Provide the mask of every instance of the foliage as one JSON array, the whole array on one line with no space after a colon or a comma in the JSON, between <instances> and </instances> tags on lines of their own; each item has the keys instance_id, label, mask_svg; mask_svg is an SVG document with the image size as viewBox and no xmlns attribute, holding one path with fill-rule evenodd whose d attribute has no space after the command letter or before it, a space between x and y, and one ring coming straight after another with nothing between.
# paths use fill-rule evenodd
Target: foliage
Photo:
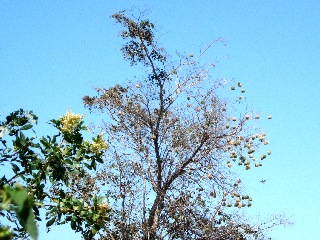
<instances>
[{"instance_id":1,"label":"foliage","mask_svg":"<svg viewBox=\"0 0 320 240\"><path fill-rule=\"evenodd\" d=\"M16 183L14 187L10 187L6 184L0 191L1 191L0 195L2 199L1 207L0 209L8 211L14 211L17 216L20 223L28 232L33 239L36 239L38 234L36 225L32 211L33 205L33 201L32 197L28 194L27 190L20 185ZM0 239L11 239L13 236L13 234L8 227L1 227L0 234Z\"/></svg>"},{"instance_id":2,"label":"foliage","mask_svg":"<svg viewBox=\"0 0 320 240\"><path fill-rule=\"evenodd\" d=\"M89 129L84 125L83 116L68 111L63 117L49 121L57 133L38 138L33 127L39 119L33 113L21 109L10 114L0 125L0 165L5 171L0 180L0 239L20 239L29 237L37 239L36 221L41 221L40 212L45 211L47 230L53 225L69 223L74 231L81 233L84 239L199 239L263 239L267 230L275 225L288 223L277 217L265 223L254 224L241 213L242 208L252 206L252 197L245 192L241 181L236 174L235 164L248 171L261 166L271 151L263 147L268 145L265 132L255 126L260 116L246 110L244 92L241 83L229 85L222 79L214 80L210 75L215 63L201 65L201 57L215 44L222 40L216 40L197 56L190 54L177 54L178 60L173 61L163 48L159 47L154 37L155 26L148 20L128 18L122 11L112 16L125 29L119 34L126 42L120 51L131 66L141 64L145 71L145 76L138 81L130 81L124 85L116 85L109 88L96 88L96 96L83 98L84 104L92 111L104 112L107 116L102 127L107 136L107 141L101 134L93 137L92 141L84 140L84 134ZM235 90L242 95L232 101Z\"/></svg>"},{"instance_id":3,"label":"foliage","mask_svg":"<svg viewBox=\"0 0 320 240\"><path fill-rule=\"evenodd\" d=\"M123 56L132 65L142 64L145 70L145 77L138 81L131 81L125 85L118 85L108 88L96 88L97 95L92 97L86 95L83 99L85 106L91 110L106 113L107 117L102 128L107 133L109 149L104 165L106 169L97 175L97 180L104 184L114 211L110 224L105 227L105 239L242 239L263 237L263 230L258 226L251 225L240 215L229 212L228 207L239 209L252 206L252 198L242 190L241 180L236 178L232 169L235 164L247 170L261 166L270 150L258 155L259 146L268 145L265 132L253 127L259 116L243 110L244 97L241 96L234 101L230 100L230 87L222 80L213 80L210 76L210 71L215 64L200 65L200 61L202 56L216 41L198 55L188 54L178 54L178 61L170 61L170 57L163 48L158 47L154 35L154 26L149 20L133 19L126 16L122 11L111 16L125 29L119 35L127 41L121 49ZM242 95L245 91L239 81L237 88L231 85L231 90L239 89Z\"/></svg>"},{"instance_id":4,"label":"foliage","mask_svg":"<svg viewBox=\"0 0 320 240\"><path fill-rule=\"evenodd\" d=\"M6 219L7 227L1 222L1 228L0 233L1 239L22 238L29 234L31 238L37 239L37 230L35 221L41 221L39 209L45 210L48 230L54 224L70 223L73 230L80 232L87 239L91 239L102 227L109 218L110 208L103 197L87 194L79 182L79 178L90 187L94 189L95 183L88 177L91 171L96 169L97 163L102 163L104 152L108 147L101 134L88 141L83 139L83 132L88 130L83 121L83 116L69 112L55 121L51 119L50 123L58 132L54 135L41 137L38 141L33 127L39 119L33 113L21 109L8 115L5 121L0 123L1 128L0 139L2 146L0 150L0 167L5 170L0 182L0 196L1 206L0 210L1 218ZM11 229L12 225L16 225Z\"/></svg>"}]
</instances>

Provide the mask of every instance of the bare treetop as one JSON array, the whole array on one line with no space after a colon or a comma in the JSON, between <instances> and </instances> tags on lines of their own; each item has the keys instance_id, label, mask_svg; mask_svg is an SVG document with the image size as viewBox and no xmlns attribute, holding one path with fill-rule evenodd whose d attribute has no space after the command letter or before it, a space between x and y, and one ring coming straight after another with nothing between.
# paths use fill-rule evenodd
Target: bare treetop
<instances>
[{"instance_id":1,"label":"bare treetop","mask_svg":"<svg viewBox=\"0 0 320 240\"><path fill-rule=\"evenodd\" d=\"M154 26L149 20L132 19L120 12L111 16L125 29L119 33L126 42L121 49L124 58L132 65L141 63L145 68L146 76L138 81L132 81L123 86L117 85L108 89L96 88L97 96L83 98L85 106L92 110L97 110L106 113L107 117L104 123L104 130L109 137L110 150L106 162L106 169L99 174L99 180L109 184L107 192L113 199L115 211L120 213L117 219L118 225L106 226L106 233L115 238L129 239L238 239L251 235L258 236L261 231L229 214L225 207L234 206L238 209L251 205L252 198L241 191L241 182L230 169L236 164L249 171L253 166L262 166L260 160L266 159L266 154L255 155L259 145L267 145L265 132L252 128L250 122L258 120L249 113L236 111L243 98L234 101L225 97L222 93L236 89L227 85L221 80L214 80L209 76L209 71L213 64L199 65L199 58L219 40L215 41L197 56L191 54L178 56L179 60L175 63L169 61L169 55L155 43ZM238 83L237 90L243 94L242 83Z\"/></svg>"}]
</instances>

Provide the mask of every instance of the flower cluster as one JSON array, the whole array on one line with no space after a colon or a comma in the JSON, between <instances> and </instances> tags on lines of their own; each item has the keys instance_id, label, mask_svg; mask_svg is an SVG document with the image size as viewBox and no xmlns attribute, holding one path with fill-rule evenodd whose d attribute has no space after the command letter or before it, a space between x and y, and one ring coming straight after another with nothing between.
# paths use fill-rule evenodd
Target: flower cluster
<instances>
[{"instance_id":1,"label":"flower cluster","mask_svg":"<svg viewBox=\"0 0 320 240\"><path fill-rule=\"evenodd\" d=\"M109 204L105 203L102 203L97 205L97 208L99 212L99 216L96 220L98 224L105 224L105 221L108 216L108 214L111 210L111 208Z\"/></svg>"},{"instance_id":2,"label":"flower cluster","mask_svg":"<svg viewBox=\"0 0 320 240\"><path fill-rule=\"evenodd\" d=\"M81 122L83 117L82 115L76 114L73 113L69 110L65 115L59 118L59 119L61 123L61 131L64 132L72 132L76 127L80 125Z\"/></svg>"},{"instance_id":3,"label":"flower cluster","mask_svg":"<svg viewBox=\"0 0 320 240\"><path fill-rule=\"evenodd\" d=\"M91 146L92 151L98 153L101 151L105 150L109 147L108 146L106 142L103 137L104 136L100 134L95 138L93 138L93 143L92 141L90 148Z\"/></svg>"}]
</instances>

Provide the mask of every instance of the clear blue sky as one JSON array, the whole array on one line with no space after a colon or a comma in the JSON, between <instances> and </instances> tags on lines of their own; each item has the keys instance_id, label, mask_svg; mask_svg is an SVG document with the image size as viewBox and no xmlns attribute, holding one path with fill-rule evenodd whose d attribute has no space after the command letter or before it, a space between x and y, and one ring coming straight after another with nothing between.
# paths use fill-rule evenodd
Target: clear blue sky
<instances>
[{"instance_id":1,"label":"clear blue sky","mask_svg":"<svg viewBox=\"0 0 320 240\"><path fill-rule=\"evenodd\" d=\"M295 223L294 227L274 230L270 235L276 239L286 240L319 238L320 209L319 205L320 193L319 183L320 155L320 15L320 1L313 0L297 1L272 0L224 1L203 0L147 1L148 5L140 1L17 1L1 0L0 5L0 84L1 119L17 108L32 109L40 117L39 136L47 127L43 122L61 115L69 108L78 113L87 113L82 106L81 96L93 93L92 86L108 86L122 82L134 75L134 71L122 59L119 51L122 41L117 35L119 28L109 16L119 10L135 7L152 10L149 17L157 26L161 44L170 51L176 50L190 52L198 51L216 38L221 37L225 40L226 46L219 44L210 52L212 59L218 57L220 61L214 73L215 77L233 78L243 83L247 91L248 102L257 110L273 116L273 120L260 123L267 132L272 154L266 161L263 167L247 173L248 186L254 199L254 204L251 211L264 217L269 213L284 211ZM57 239L62 233L70 239L80 239L71 233L67 227L58 228L47 235L42 231L39 239ZM259 183L260 179L268 179L265 184Z\"/></svg>"}]
</instances>

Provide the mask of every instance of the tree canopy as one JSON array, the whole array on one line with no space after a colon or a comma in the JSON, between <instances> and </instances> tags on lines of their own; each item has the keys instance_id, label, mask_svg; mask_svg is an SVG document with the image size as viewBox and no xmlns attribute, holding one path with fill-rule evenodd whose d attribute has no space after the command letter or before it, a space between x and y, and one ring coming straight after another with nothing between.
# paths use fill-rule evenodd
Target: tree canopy
<instances>
[{"instance_id":1,"label":"tree canopy","mask_svg":"<svg viewBox=\"0 0 320 240\"><path fill-rule=\"evenodd\" d=\"M239 81L236 86L227 84L224 80L212 78L211 73L214 63L201 64L201 58L219 39L215 41L197 56L192 54L177 54L177 61L156 43L154 33L155 25L146 19L129 17L122 11L111 16L124 28L119 35L126 41L121 50L125 60L129 61L131 66L141 64L146 74L138 80L132 80L126 84L113 86L109 88L96 88L97 96L85 96L83 100L86 107L93 111L105 113L106 117L102 127L108 137L109 150L104 164L106 168L98 174L97 180L107 185L105 189L115 212L113 223L105 229L107 236L118 239L245 239L250 236L258 238L264 235L260 227L251 225L237 214L231 214L227 207L234 207L238 209L252 206L252 198L241 188L241 180L236 177L232 169L237 165L249 171L253 166L260 167L271 151L262 147L259 154L258 147L268 145L265 132L256 127L254 122L260 119L259 115L246 111L244 95L245 91ZM230 92L236 89L240 96L233 100Z\"/></svg>"},{"instance_id":2,"label":"tree canopy","mask_svg":"<svg viewBox=\"0 0 320 240\"><path fill-rule=\"evenodd\" d=\"M243 188L244 183L237 174L237 169L253 170L262 166L262 162L271 154L265 132L257 126L260 115L246 109L245 90L241 83L212 77L215 62L202 63L202 58L220 39L216 40L198 54L183 54L169 55L156 41L154 24L147 19L130 17L123 11L112 16L123 29L119 34L125 42L121 49L124 58L133 67L140 64L144 71L143 75L122 85L117 84L108 88L97 87L95 96L83 96L83 103L91 112L105 115L99 134L93 133L84 123L84 116L70 112L49 122L57 133L38 138L33 127L39 119L32 111L19 110L12 113L0 124L0 165L5 171L0 180L0 239L38 238L36 222L41 220L41 211L45 211L46 227L50 230L51 226L69 223L73 231L81 232L83 239L142 239L147 240L164 239L264 239L266 230L276 225L288 223L277 217L265 223L251 221L241 212L242 208L252 206L252 197ZM93 137L91 141L84 140L90 133Z\"/></svg>"},{"instance_id":3,"label":"tree canopy","mask_svg":"<svg viewBox=\"0 0 320 240\"><path fill-rule=\"evenodd\" d=\"M86 239L92 238L95 234L106 222L111 208L104 200L102 196L88 194L82 189L82 185L94 187L87 176L96 169L96 165L103 162L102 158L107 145L102 135L93 136L92 141L83 140L83 132L88 130L83 121L83 116L69 112L56 120L51 120L50 124L58 131L55 135L42 137L38 139L33 128L39 118L31 111L25 111L21 109L8 115L5 121L0 123L1 128L0 139L2 146L0 150L0 164L2 169L6 169L0 179L0 216L8 221L9 227L0 221L0 239L22 238L29 235L32 239L37 239L37 230L35 220L40 221L40 210L45 209L47 222L46 226L49 228L54 224L70 223L73 230L81 232Z\"/></svg>"}]
</instances>

